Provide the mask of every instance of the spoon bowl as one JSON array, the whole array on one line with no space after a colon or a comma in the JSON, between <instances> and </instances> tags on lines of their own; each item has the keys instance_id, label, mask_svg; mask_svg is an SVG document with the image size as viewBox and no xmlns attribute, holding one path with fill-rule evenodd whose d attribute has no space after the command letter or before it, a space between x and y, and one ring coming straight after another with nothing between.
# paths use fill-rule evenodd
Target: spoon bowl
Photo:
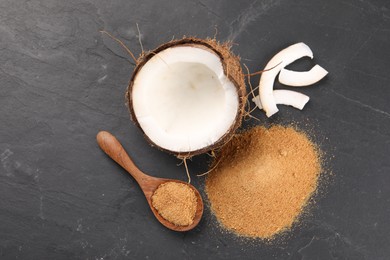
<instances>
[{"instance_id":1,"label":"spoon bowl","mask_svg":"<svg viewBox=\"0 0 390 260\"><path fill-rule=\"evenodd\" d=\"M169 229L176 231L189 231L198 225L202 216L204 207L202 197L196 188L190 184L182 181L171 179L153 177L144 173L136 166L117 139L111 134L105 131L102 131L97 134L97 141L101 149L110 157L127 171L137 182L142 190L153 213L160 223ZM175 182L187 185L194 191L197 198L197 207L193 223L187 226L179 226L174 224L163 218L153 206L152 204L151 197L160 185L167 182Z\"/></svg>"}]
</instances>

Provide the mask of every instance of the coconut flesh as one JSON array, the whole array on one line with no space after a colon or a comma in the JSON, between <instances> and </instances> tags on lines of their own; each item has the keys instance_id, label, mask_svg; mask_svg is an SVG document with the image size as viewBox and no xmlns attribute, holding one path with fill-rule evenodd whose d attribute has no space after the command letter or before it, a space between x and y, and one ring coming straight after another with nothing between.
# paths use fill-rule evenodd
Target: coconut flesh
<instances>
[{"instance_id":1,"label":"coconut flesh","mask_svg":"<svg viewBox=\"0 0 390 260\"><path fill-rule=\"evenodd\" d=\"M228 141L236 128L240 125L244 105L245 87L241 70L237 57L231 54L228 48L220 45L213 40L206 41L194 39L184 39L175 42L171 42L142 57L136 68L130 83L127 95L130 109L133 119L143 131L147 139L154 145L162 149L182 157L198 154L214 149Z\"/></svg>"}]
</instances>

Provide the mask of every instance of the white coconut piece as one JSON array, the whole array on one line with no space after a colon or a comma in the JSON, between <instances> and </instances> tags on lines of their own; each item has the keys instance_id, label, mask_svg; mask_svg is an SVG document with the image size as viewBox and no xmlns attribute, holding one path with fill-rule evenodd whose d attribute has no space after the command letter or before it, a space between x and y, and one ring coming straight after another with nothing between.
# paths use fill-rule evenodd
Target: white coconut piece
<instances>
[{"instance_id":1,"label":"white coconut piece","mask_svg":"<svg viewBox=\"0 0 390 260\"><path fill-rule=\"evenodd\" d=\"M213 144L228 132L235 120L238 112L239 100L236 87L225 74L220 57L212 51L188 45L184 46L169 48L161 51L148 60L138 72L132 88L132 105L137 121L147 137L156 145L167 150L177 152L190 152L205 148Z\"/></svg>"},{"instance_id":2,"label":"white coconut piece","mask_svg":"<svg viewBox=\"0 0 390 260\"><path fill-rule=\"evenodd\" d=\"M325 69L318 65L315 65L311 70L307 71L292 71L284 68L281 70L278 78L280 83L284 84L285 85L296 87L308 86L313 84L319 81L327 75L329 73Z\"/></svg>"},{"instance_id":3,"label":"white coconut piece","mask_svg":"<svg viewBox=\"0 0 390 260\"><path fill-rule=\"evenodd\" d=\"M275 101L276 104L286 105L294 107L300 110L302 110L310 98L308 96L298 92L289 90L274 90L273 93L273 97ZM256 95L252 100L256 105L258 107L263 110L263 106L260 99L259 95Z\"/></svg>"},{"instance_id":4,"label":"white coconut piece","mask_svg":"<svg viewBox=\"0 0 390 260\"><path fill-rule=\"evenodd\" d=\"M263 108L266 113L267 117L269 117L278 112L278 110L273 94L273 87L275 79L277 75L283 68L296 60L306 56L312 58L313 58L313 54L310 48L305 44L301 42L290 46L284 49L278 53L269 61L264 69L265 71L262 73L259 84L259 94L260 98Z\"/></svg>"}]
</instances>

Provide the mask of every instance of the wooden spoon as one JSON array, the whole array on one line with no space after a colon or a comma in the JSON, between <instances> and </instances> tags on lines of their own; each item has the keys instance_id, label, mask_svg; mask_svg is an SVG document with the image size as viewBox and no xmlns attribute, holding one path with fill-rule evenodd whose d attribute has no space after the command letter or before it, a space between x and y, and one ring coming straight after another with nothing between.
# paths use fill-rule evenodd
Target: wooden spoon
<instances>
[{"instance_id":1,"label":"wooden spoon","mask_svg":"<svg viewBox=\"0 0 390 260\"><path fill-rule=\"evenodd\" d=\"M142 190L153 213L159 222L166 227L175 231L187 231L192 229L197 226L202 216L204 207L201 196L196 188L185 182L179 180L158 178L150 176L144 173L139 169L136 166L117 139L111 134L105 131L102 131L97 134L97 141L101 149L110 157L127 171L137 182ZM158 186L166 182L174 182L183 183L193 189L197 198L197 208L193 223L187 226L178 226L168 221L162 217L152 205L151 198Z\"/></svg>"}]
</instances>

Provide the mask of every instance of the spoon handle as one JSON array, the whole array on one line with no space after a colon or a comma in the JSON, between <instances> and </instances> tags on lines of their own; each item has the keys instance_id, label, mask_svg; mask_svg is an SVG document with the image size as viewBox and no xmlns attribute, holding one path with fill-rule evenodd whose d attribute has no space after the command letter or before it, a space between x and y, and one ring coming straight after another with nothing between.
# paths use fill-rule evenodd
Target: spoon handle
<instances>
[{"instance_id":1,"label":"spoon handle","mask_svg":"<svg viewBox=\"0 0 390 260\"><path fill-rule=\"evenodd\" d=\"M120 143L113 135L106 131L100 131L97 135L97 141L100 147L105 153L126 170L129 174L133 176L137 182L141 185L146 181L149 177L140 170L134 163L126 152L122 145Z\"/></svg>"}]
</instances>

